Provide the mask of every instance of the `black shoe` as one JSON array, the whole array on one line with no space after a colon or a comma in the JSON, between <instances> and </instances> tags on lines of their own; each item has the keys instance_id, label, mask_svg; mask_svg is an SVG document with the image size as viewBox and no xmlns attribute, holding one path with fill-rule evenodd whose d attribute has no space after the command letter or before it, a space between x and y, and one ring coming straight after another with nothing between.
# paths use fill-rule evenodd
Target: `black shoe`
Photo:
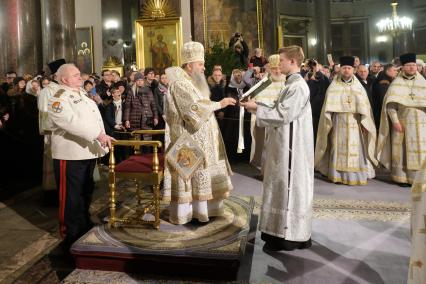
<instances>
[{"instance_id":1,"label":"black shoe","mask_svg":"<svg viewBox=\"0 0 426 284\"><path fill-rule=\"evenodd\" d=\"M298 249L307 249L311 247L312 246L312 242L310 237L307 241L303 242L298 242L300 243Z\"/></svg>"},{"instance_id":2,"label":"black shoe","mask_svg":"<svg viewBox=\"0 0 426 284\"><path fill-rule=\"evenodd\" d=\"M275 246L272 244L268 242L265 242L265 243L262 249L264 252L268 253L280 251L282 249L279 247Z\"/></svg>"},{"instance_id":3,"label":"black shoe","mask_svg":"<svg viewBox=\"0 0 426 284\"><path fill-rule=\"evenodd\" d=\"M397 184L401 187L411 187L411 184L405 183L399 183Z\"/></svg>"},{"instance_id":4,"label":"black shoe","mask_svg":"<svg viewBox=\"0 0 426 284\"><path fill-rule=\"evenodd\" d=\"M283 238L281 238L267 234L262 232L261 235L261 239L265 241L264 250L269 251L278 251L282 250L287 251L292 251L296 249L306 249L312 246L312 244L311 239L302 242L286 240Z\"/></svg>"}]
</instances>

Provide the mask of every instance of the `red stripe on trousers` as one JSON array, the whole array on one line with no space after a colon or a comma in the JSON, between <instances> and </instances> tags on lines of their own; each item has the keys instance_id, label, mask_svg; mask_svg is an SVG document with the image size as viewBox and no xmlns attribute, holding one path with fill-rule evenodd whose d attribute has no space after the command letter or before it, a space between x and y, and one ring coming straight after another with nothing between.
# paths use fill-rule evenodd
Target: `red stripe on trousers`
<instances>
[{"instance_id":1,"label":"red stripe on trousers","mask_svg":"<svg viewBox=\"0 0 426 284\"><path fill-rule=\"evenodd\" d=\"M65 226L64 215L66 200L66 161L64 160L60 160L60 194L59 198L60 198L59 210L60 230L60 234L63 239L65 236L66 227Z\"/></svg>"}]
</instances>

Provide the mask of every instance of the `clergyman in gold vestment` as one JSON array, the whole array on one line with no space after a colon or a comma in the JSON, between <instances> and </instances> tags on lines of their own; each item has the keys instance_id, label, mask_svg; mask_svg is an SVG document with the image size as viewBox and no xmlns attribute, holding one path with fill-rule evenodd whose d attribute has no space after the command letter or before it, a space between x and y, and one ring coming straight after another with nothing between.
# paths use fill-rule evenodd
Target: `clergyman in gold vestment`
<instances>
[{"instance_id":1,"label":"clergyman in gold vestment","mask_svg":"<svg viewBox=\"0 0 426 284\"><path fill-rule=\"evenodd\" d=\"M354 69L354 58L350 56L345 56L340 58L341 72L332 82L326 92L326 96L320 118L315 153L315 168L328 178L331 182L352 185L363 185L367 184L367 179L375 176L373 165L378 165L375 156L376 130L371 107L365 90L357 78L353 75Z\"/></svg>"},{"instance_id":2,"label":"clergyman in gold vestment","mask_svg":"<svg viewBox=\"0 0 426 284\"><path fill-rule=\"evenodd\" d=\"M162 200L170 200L169 217L170 222L176 224L184 224L196 218L199 222L208 222L210 216L221 216L224 211L223 199L229 196L229 192L232 188L230 177L232 173L227 158L221 134L215 117L214 112L229 105L235 105L236 101L231 98L225 98L218 102L210 101L210 91L204 73L204 47L199 42L187 42L182 49L182 67L171 67L165 70L170 82L165 104L165 117L168 127L165 140L169 142L166 152L166 160L165 193ZM184 134L191 137L193 141L202 151L204 162L195 170L190 178L182 176L180 172L168 162L168 155L180 137Z\"/></svg>"},{"instance_id":3,"label":"clergyman in gold vestment","mask_svg":"<svg viewBox=\"0 0 426 284\"><path fill-rule=\"evenodd\" d=\"M413 183L416 173L421 167L426 160L426 81L421 74L417 72L416 59L415 54L405 54L400 56L401 63L403 64L401 72L389 87L383 102L377 147L377 158L384 167L391 170L391 174L392 180L398 183L402 186L407 186Z\"/></svg>"}]
</instances>

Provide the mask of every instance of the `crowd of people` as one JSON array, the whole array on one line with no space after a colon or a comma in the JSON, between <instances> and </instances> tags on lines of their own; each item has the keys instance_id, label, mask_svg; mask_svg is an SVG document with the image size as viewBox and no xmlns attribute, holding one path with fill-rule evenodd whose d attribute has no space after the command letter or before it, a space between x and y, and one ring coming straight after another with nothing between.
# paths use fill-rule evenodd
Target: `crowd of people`
<instances>
[{"instance_id":1,"label":"crowd of people","mask_svg":"<svg viewBox=\"0 0 426 284\"><path fill-rule=\"evenodd\" d=\"M83 87L89 98L96 102L102 115L106 133L118 139L125 138L123 132L141 129L164 129L164 97L168 91L168 79L165 73L157 74L153 68L148 67L143 69L128 72L127 76L122 76L115 70L103 70L100 75L82 73ZM40 137L38 137L38 118L37 99L41 91L55 80L55 76L46 76L43 71L33 76L26 74L18 77L15 71L10 71L5 76L0 89L0 127L8 136L8 140L20 141L25 144L18 146L26 148L28 144L34 142L33 149L41 149ZM248 58L248 48L240 34L236 33L229 45L235 47L235 51L248 66L244 69L234 69L231 74L223 74L220 62L207 72L207 79L212 101L219 101L227 97L238 99L252 87L273 71L277 63L272 66L259 47L255 49L252 56ZM390 84L397 76L402 65L397 57L392 63L382 63L375 61L364 65L355 55L354 60L354 74L366 92L373 114L374 123L377 131L380 125L383 100ZM252 139L251 114L246 110L241 120L239 104L215 112L216 117L225 142L227 153L230 160L250 161ZM326 66L313 59L307 59L302 64L300 72L310 88L310 102L312 110L314 135L314 142L317 141L317 134L324 102L329 85L341 72L342 66L331 61ZM418 59L416 62L417 70L422 76L426 76L426 70L424 62ZM35 160L40 165L40 150L32 151Z\"/></svg>"}]
</instances>

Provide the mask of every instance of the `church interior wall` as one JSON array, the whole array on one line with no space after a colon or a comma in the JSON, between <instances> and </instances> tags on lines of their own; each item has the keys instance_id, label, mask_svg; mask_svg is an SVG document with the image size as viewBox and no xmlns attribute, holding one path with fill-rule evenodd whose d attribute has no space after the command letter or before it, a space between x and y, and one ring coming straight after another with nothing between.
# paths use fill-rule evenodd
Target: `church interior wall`
<instances>
[{"instance_id":1,"label":"church interior wall","mask_svg":"<svg viewBox=\"0 0 426 284\"><path fill-rule=\"evenodd\" d=\"M122 5L122 1L118 1L104 0L102 3L102 21L103 25L102 36L103 60L106 61L107 57L110 56L117 58L120 63L124 63L123 38L123 24ZM124 28L128 29L131 27L126 27Z\"/></svg>"},{"instance_id":2,"label":"church interior wall","mask_svg":"<svg viewBox=\"0 0 426 284\"><path fill-rule=\"evenodd\" d=\"M120 62L127 64L135 60L134 22L139 16L141 8L145 1L139 1L125 0L121 1L107 0L96 0L87 2L76 0L76 7L77 27L94 26L95 50L95 69L98 73L108 56L116 56ZM392 11L388 0L357 0L349 1L331 0L331 22L342 21L363 21L367 26L365 34L366 48L366 55L364 61L369 62L378 59L383 62L388 62L393 58L392 37L388 35L384 36L378 32L376 24L379 19L390 16ZM264 16L270 17L274 16L278 25L281 17L298 17L308 19L308 26L306 36L307 47L306 57L315 58L319 55L319 48L316 42L318 38L315 17L315 0L263 0L269 5L263 5L263 10L270 6L275 12L263 11ZM203 38L199 38L202 32L198 32L200 19L194 13L199 1L183 0L181 1L171 1L178 15L182 17L183 41L196 40L203 42ZM422 35L426 35L426 23L419 21L426 10L426 2L422 0L400 0L399 13L404 14L406 10L410 11L407 15L415 19L414 27L415 33L419 35L416 41L417 51L426 54L426 47L418 46L422 41ZM277 42L271 40L271 35L266 35L268 21L264 20L264 47L268 54L275 52L278 46ZM115 20L117 24L116 28L106 28L105 24L109 20ZM277 32L275 27L274 32L275 38Z\"/></svg>"},{"instance_id":3,"label":"church interior wall","mask_svg":"<svg viewBox=\"0 0 426 284\"><path fill-rule=\"evenodd\" d=\"M102 21L101 4L101 0L93 0L89 1L81 0L75 0L76 28L93 26L93 37L94 41L93 45L94 59L94 64L95 72L100 73L103 62L102 39Z\"/></svg>"},{"instance_id":4,"label":"church interior wall","mask_svg":"<svg viewBox=\"0 0 426 284\"><path fill-rule=\"evenodd\" d=\"M367 26L365 37L366 44L367 42L365 61L370 62L373 60L380 60L383 62L387 62L391 61L393 56L392 51L392 36L380 34L376 26L379 19L390 16L392 12L389 0L357 0L349 1L331 0L331 22L342 21L363 21ZM277 1L278 12L281 17L306 17L310 19L310 26L307 34L308 40L308 57L314 57L318 54L317 46L312 44L317 35L316 27L314 19L315 11L315 0L284 0L282 1ZM406 15L418 20L414 22L414 27L426 34L426 24L422 25L423 21L419 20L426 9L426 2L423 0L399 0L398 13L402 15ZM416 40L420 43L420 39Z\"/></svg>"}]
</instances>

